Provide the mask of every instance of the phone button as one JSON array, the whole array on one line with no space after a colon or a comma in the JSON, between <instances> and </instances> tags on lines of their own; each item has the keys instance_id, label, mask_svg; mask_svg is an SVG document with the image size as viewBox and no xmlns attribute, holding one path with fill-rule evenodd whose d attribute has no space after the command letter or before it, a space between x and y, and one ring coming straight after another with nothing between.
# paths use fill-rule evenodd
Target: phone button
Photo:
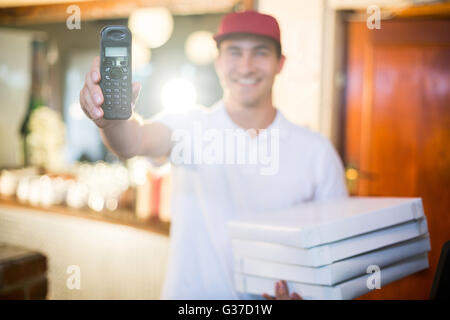
<instances>
[{"instance_id":1,"label":"phone button","mask_svg":"<svg viewBox=\"0 0 450 320\"><path fill-rule=\"evenodd\" d=\"M114 79L119 79L121 77L121 73L120 68L115 67L115 68L112 69L111 73L111 77Z\"/></svg>"}]
</instances>

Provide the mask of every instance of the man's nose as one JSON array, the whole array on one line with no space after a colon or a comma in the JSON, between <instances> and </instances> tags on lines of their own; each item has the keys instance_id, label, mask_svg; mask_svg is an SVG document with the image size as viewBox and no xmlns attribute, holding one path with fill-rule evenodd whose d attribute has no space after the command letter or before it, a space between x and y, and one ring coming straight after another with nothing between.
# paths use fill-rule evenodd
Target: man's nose
<instances>
[{"instance_id":1,"label":"man's nose","mask_svg":"<svg viewBox=\"0 0 450 320\"><path fill-rule=\"evenodd\" d=\"M250 74L254 72L254 62L252 56L249 54L244 54L240 57L238 65L238 71L241 75L245 75Z\"/></svg>"}]
</instances>

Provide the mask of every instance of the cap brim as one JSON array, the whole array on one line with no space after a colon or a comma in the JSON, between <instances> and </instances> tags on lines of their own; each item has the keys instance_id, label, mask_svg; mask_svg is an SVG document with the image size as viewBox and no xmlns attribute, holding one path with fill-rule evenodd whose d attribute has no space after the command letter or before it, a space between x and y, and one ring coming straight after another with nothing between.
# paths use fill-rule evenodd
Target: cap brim
<instances>
[{"instance_id":1,"label":"cap brim","mask_svg":"<svg viewBox=\"0 0 450 320\"><path fill-rule=\"evenodd\" d=\"M224 40L224 39L239 35L259 36L262 37L270 39L276 42L281 45L280 41L277 39L273 37L266 34L262 34L253 32L230 32L232 33L220 34L215 34L213 37L213 38L217 43Z\"/></svg>"}]
</instances>

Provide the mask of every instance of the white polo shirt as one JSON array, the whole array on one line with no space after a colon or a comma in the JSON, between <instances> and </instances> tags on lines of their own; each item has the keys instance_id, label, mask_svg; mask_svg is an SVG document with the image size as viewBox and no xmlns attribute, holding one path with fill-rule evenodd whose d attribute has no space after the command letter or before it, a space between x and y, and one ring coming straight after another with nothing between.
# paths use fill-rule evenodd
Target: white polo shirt
<instances>
[{"instance_id":1,"label":"white polo shirt","mask_svg":"<svg viewBox=\"0 0 450 320\"><path fill-rule=\"evenodd\" d=\"M181 113L160 113L152 119L161 122L172 129L172 137L177 140L172 152L171 242L167 272L162 294L162 299L243 299L256 297L237 293L233 286L233 264L231 242L226 223L231 218L242 215L255 215L262 212L287 208L302 202L326 198L347 196L342 163L331 143L322 136L288 121L278 109L275 119L264 133L255 138L244 132L245 144L224 143L232 141L230 133L243 132L230 118L221 100L210 108L197 108Z\"/></svg>"}]
</instances>

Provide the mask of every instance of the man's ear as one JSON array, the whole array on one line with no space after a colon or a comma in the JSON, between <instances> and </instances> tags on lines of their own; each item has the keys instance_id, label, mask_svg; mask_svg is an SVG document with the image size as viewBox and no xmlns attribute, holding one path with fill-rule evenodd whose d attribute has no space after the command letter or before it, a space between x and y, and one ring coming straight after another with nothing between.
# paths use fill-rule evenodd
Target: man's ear
<instances>
[{"instance_id":1,"label":"man's ear","mask_svg":"<svg viewBox=\"0 0 450 320\"><path fill-rule=\"evenodd\" d=\"M282 54L279 60L279 62L277 70L277 74L281 72L283 68L286 58L283 54Z\"/></svg>"}]
</instances>

